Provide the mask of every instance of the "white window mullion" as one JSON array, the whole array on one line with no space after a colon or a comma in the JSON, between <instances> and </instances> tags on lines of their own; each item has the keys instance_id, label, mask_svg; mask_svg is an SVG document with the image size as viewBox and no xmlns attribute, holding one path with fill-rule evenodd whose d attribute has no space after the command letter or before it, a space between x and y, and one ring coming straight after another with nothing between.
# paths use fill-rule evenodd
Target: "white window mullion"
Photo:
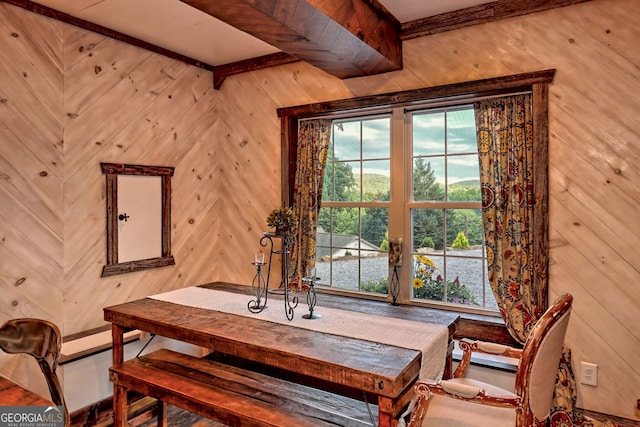
<instances>
[{"instance_id":1,"label":"white window mullion","mask_svg":"<svg viewBox=\"0 0 640 427\"><path fill-rule=\"evenodd\" d=\"M405 161L406 155L412 151L407 149L406 143L407 133L404 110L400 108L392 110L391 125L391 202L389 208L389 238L396 237L402 238L403 242L403 265L399 270L400 293L398 298L399 302L408 302L411 296L411 289L405 285L409 282L411 266L407 264L406 256L409 241L407 232L411 228L406 224L405 201L405 190L408 177L406 173L406 166Z\"/></svg>"}]
</instances>

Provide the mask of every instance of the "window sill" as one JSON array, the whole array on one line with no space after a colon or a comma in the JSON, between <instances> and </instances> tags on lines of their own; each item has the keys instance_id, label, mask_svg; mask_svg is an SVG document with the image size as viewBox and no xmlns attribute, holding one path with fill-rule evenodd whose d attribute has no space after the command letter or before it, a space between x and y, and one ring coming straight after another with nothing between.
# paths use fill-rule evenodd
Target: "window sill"
<instances>
[{"instance_id":1,"label":"window sill","mask_svg":"<svg viewBox=\"0 0 640 427\"><path fill-rule=\"evenodd\" d=\"M419 305L400 304L396 307L412 308L416 314L416 319L442 324L448 324L452 318L456 318L455 323L454 339L466 338L474 340L486 341L521 348L522 346L511 337L501 317L492 315L468 313ZM328 287L317 287L316 290L319 295L327 295L331 298L344 298L345 301L353 300L366 301L388 304L387 295L381 296L333 289ZM422 312L424 316L417 315Z\"/></svg>"}]
</instances>

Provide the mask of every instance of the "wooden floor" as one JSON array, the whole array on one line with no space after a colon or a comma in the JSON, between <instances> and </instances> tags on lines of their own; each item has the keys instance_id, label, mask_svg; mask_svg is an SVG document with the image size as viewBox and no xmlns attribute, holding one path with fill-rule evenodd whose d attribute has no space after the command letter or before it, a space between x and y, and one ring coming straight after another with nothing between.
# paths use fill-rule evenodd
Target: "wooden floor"
<instances>
[{"instance_id":1,"label":"wooden floor","mask_svg":"<svg viewBox=\"0 0 640 427\"><path fill-rule=\"evenodd\" d=\"M592 423L593 427L640 427L640 421L635 421L617 417L610 416L594 412L589 411L585 411L585 415ZM588 425L584 427L592 427Z\"/></svg>"},{"instance_id":2,"label":"wooden floor","mask_svg":"<svg viewBox=\"0 0 640 427\"><path fill-rule=\"evenodd\" d=\"M169 404L168 415L168 425L178 427L226 427L225 425L199 416L180 409ZM151 419L140 426L141 427L155 427L157 424L155 417Z\"/></svg>"},{"instance_id":3,"label":"wooden floor","mask_svg":"<svg viewBox=\"0 0 640 427\"><path fill-rule=\"evenodd\" d=\"M168 425L174 427L228 427L224 425L182 410L173 406L169 406L168 415ZM588 412L585 415L591 420L592 424L588 424L583 427L640 427L640 422L623 419L615 417L611 417L596 413ZM144 423L139 427L156 427L156 422L155 418Z\"/></svg>"},{"instance_id":4,"label":"wooden floor","mask_svg":"<svg viewBox=\"0 0 640 427\"><path fill-rule=\"evenodd\" d=\"M225 425L197 415L193 414L171 405L169 405L168 412L168 419L167 424L172 427L228 427ZM151 419L138 427L154 427L157 425L155 417Z\"/></svg>"}]
</instances>

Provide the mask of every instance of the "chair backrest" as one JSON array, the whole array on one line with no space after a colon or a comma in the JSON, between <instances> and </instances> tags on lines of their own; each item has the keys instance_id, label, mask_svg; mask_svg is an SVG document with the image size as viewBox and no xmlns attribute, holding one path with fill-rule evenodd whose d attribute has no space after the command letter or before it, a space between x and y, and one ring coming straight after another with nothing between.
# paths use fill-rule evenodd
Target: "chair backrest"
<instances>
[{"instance_id":1,"label":"chair backrest","mask_svg":"<svg viewBox=\"0 0 640 427\"><path fill-rule=\"evenodd\" d=\"M36 359L45 377L53 403L58 406L62 406L64 410L65 426L69 425L69 416L63 393L62 387L56 372L61 349L61 335L57 326L50 322L40 319L23 318L10 320L0 327L0 349L10 354L28 354Z\"/></svg>"},{"instance_id":2,"label":"chair backrest","mask_svg":"<svg viewBox=\"0 0 640 427\"><path fill-rule=\"evenodd\" d=\"M518 426L534 426L548 417L552 402L555 382L559 367L564 339L570 315L573 297L569 294L565 294L556 300L536 323L530 333L524 346L520 363L516 375L516 382L515 393L522 397L523 411L518 414Z\"/></svg>"}]
</instances>

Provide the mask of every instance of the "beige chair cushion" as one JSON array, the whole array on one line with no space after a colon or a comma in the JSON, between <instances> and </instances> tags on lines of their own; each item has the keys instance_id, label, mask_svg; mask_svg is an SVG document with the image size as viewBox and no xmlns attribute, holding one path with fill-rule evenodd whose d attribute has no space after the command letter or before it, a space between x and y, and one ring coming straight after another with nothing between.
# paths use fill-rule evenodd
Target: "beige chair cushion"
<instances>
[{"instance_id":1,"label":"beige chair cushion","mask_svg":"<svg viewBox=\"0 0 640 427\"><path fill-rule=\"evenodd\" d=\"M434 395L430 398L428 410L422 426L435 427L480 427L484 426L491 427L515 427L516 409L496 407ZM490 384L466 378L455 378L446 381L450 383L455 383L470 387L483 389L488 393L495 396L514 397L513 393Z\"/></svg>"},{"instance_id":2,"label":"beige chair cushion","mask_svg":"<svg viewBox=\"0 0 640 427\"><path fill-rule=\"evenodd\" d=\"M424 427L515 427L516 415L515 409L495 407L434 395L430 400L428 411L422 425Z\"/></svg>"}]
</instances>

